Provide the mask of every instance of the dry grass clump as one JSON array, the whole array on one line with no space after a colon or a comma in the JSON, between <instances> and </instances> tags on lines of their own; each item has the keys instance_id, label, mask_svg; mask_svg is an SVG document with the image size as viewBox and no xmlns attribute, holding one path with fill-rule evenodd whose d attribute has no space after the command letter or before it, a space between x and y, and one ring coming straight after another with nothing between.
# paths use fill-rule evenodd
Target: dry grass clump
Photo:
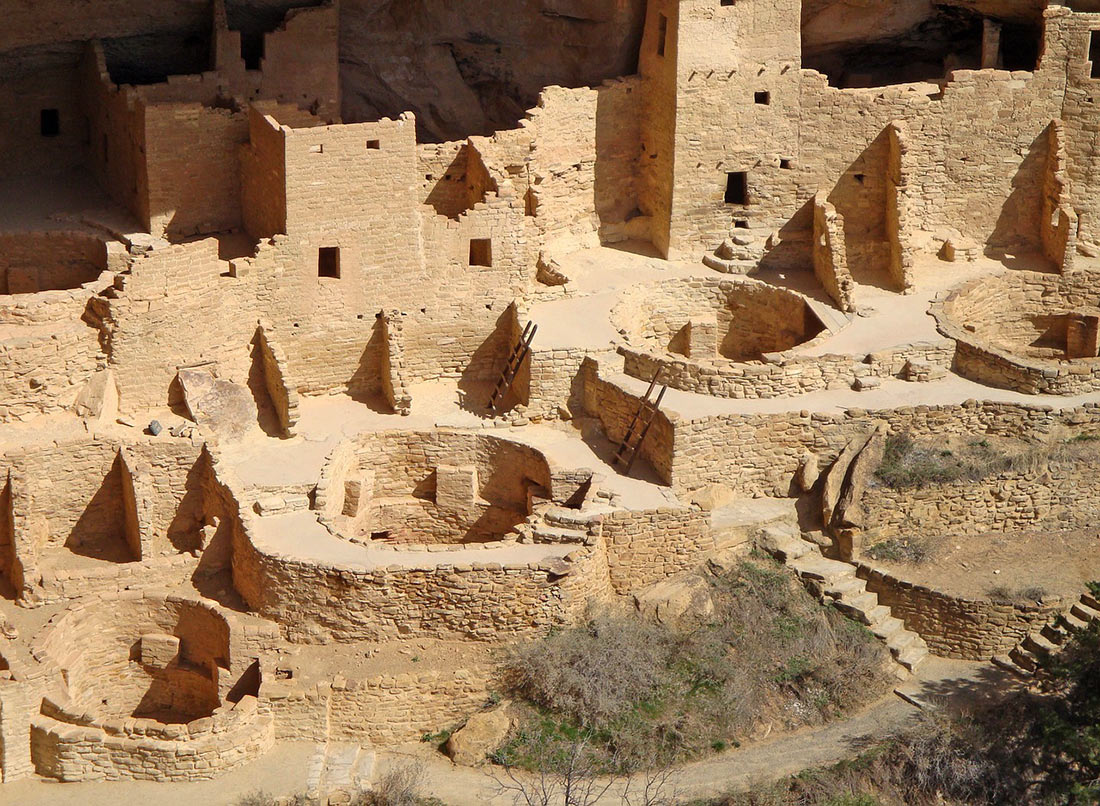
<instances>
[{"instance_id":1,"label":"dry grass clump","mask_svg":"<svg viewBox=\"0 0 1100 806\"><path fill-rule=\"evenodd\" d=\"M764 725L818 724L887 690L886 650L864 627L819 604L776 563L756 558L711 581L716 610L709 623L692 629L650 624L637 615L598 614L582 627L558 632L544 640L516 647L504 661L504 682L511 694L530 705L529 716L495 757L499 763L538 769L559 750L562 756L579 742L603 761L608 771L621 771L688 758L733 745Z\"/></svg>"},{"instance_id":2,"label":"dry grass clump","mask_svg":"<svg viewBox=\"0 0 1100 806\"><path fill-rule=\"evenodd\" d=\"M931 561L935 557L936 547L932 541L925 537L917 535L910 536L891 536L865 549L865 553L874 560L912 565L921 565Z\"/></svg>"},{"instance_id":3,"label":"dry grass clump","mask_svg":"<svg viewBox=\"0 0 1100 806\"><path fill-rule=\"evenodd\" d=\"M995 603L1012 605L1041 603L1047 592L1042 586L1028 586L1015 588L1005 585L997 585L988 589L987 596Z\"/></svg>"}]
</instances>

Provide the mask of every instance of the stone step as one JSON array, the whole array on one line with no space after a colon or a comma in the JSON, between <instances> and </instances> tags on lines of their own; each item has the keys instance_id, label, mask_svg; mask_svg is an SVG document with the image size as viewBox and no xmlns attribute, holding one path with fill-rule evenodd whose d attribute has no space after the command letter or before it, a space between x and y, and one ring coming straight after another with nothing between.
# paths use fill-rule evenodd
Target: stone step
<instances>
[{"instance_id":1,"label":"stone step","mask_svg":"<svg viewBox=\"0 0 1100 806\"><path fill-rule=\"evenodd\" d=\"M904 622L900 619L892 616L888 616L870 627L871 632L881 640L888 643L891 637L900 631L905 631Z\"/></svg>"},{"instance_id":2,"label":"stone step","mask_svg":"<svg viewBox=\"0 0 1100 806\"><path fill-rule=\"evenodd\" d=\"M869 610L865 611L866 621L863 623L872 628L886 620L893 617L891 609L887 606L879 604Z\"/></svg>"},{"instance_id":3,"label":"stone step","mask_svg":"<svg viewBox=\"0 0 1100 806\"><path fill-rule=\"evenodd\" d=\"M1038 633L1031 633L1023 640L1023 647L1038 657L1042 655L1057 652L1059 646Z\"/></svg>"},{"instance_id":4,"label":"stone step","mask_svg":"<svg viewBox=\"0 0 1100 806\"><path fill-rule=\"evenodd\" d=\"M993 663L999 667L1022 677L1027 677L1031 675L1030 671L1020 666L1016 663L1007 655L995 655L992 659Z\"/></svg>"},{"instance_id":5,"label":"stone step","mask_svg":"<svg viewBox=\"0 0 1100 806\"><path fill-rule=\"evenodd\" d=\"M913 631L906 629L895 632L893 636L886 642L888 647L895 656L911 648L917 648L927 650L927 644L920 635Z\"/></svg>"},{"instance_id":6,"label":"stone step","mask_svg":"<svg viewBox=\"0 0 1100 806\"><path fill-rule=\"evenodd\" d=\"M1089 622L1074 615L1070 612L1061 614L1058 619L1058 623L1067 629L1072 630L1082 630L1088 627Z\"/></svg>"},{"instance_id":7,"label":"stone step","mask_svg":"<svg viewBox=\"0 0 1100 806\"><path fill-rule=\"evenodd\" d=\"M826 584L824 590L827 595L837 598L861 594L866 591L866 581L855 577L838 579L831 583Z\"/></svg>"},{"instance_id":8,"label":"stone step","mask_svg":"<svg viewBox=\"0 0 1100 806\"><path fill-rule=\"evenodd\" d=\"M1080 602L1086 606L1100 612L1100 598L1099 598L1091 593L1083 593L1080 598Z\"/></svg>"},{"instance_id":9,"label":"stone step","mask_svg":"<svg viewBox=\"0 0 1100 806\"><path fill-rule=\"evenodd\" d=\"M540 525L535 528L533 535L535 542L560 544L565 543L584 543L588 540L588 536L587 532L573 529L567 529L550 527L545 525Z\"/></svg>"},{"instance_id":10,"label":"stone step","mask_svg":"<svg viewBox=\"0 0 1100 806\"><path fill-rule=\"evenodd\" d=\"M1100 617L1100 611L1094 610L1089 606L1079 602L1072 605L1070 612L1082 620L1090 623Z\"/></svg>"},{"instance_id":11,"label":"stone step","mask_svg":"<svg viewBox=\"0 0 1100 806\"><path fill-rule=\"evenodd\" d=\"M1060 648L1069 638L1068 631L1063 628L1056 623L1051 623L1046 625L1041 629L1040 634L1045 639Z\"/></svg>"},{"instance_id":12,"label":"stone step","mask_svg":"<svg viewBox=\"0 0 1100 806\"><path fill-rule=\"evenodd\" d=\"M879 604L877 594L865 590L861 592L846 594L840 598L839 603L846 606L857 609L865 614Z\"/></svg>"},{"instance_id":13,"label":"stone step","mask_svg":"<svg viewBox=\"0 0 1100 806\"><path fill-rule=\"evenodd\" d=\"M546 523L567 528L572 528L586 531L589 527L598 523L601 517L601 513L584 512L566 507L552 506L543 511L543 517Z\"/></svg>"},{"instance_id":14,"label":"stone step","mask_svg":"<svg viewBox=\"0 0 1100 806\"><path fill-rule=\"evenodd\" d=\"M1034 672L1038 665L1038 659L1029 651L1018 645L1009 654L1010 659L1017 665L1029 672Z\"/></svg>"},{"instance_id":15,"label":"stone step","mask_svg":"<svg viewBox=\"0 0 1100 806\"><path fill-rule=\"evenodd\" d=\"M855 569L847 563L827 559L817 554L808 554L805 556L794 560L789 564L800 576L823 581L827 583L836 581L845 577L855 577Z\"/></svg>"},{"instance_id":16,"label":"stone step","mask_svg":"<svg viewBox=\"0 0 1100 806\"><path fill-rule=\"evenodd\" d=\"M895 656L896 661L911 672L929 655L927 647L918 645L914 642Z\"/></svg>"}]
</instances>

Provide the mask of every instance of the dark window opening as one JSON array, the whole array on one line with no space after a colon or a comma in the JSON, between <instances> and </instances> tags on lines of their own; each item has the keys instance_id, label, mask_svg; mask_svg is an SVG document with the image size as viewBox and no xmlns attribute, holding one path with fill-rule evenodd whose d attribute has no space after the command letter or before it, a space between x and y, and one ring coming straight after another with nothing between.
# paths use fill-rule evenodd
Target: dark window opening
<instances>
[{"instance_id":1,"label":"dark window opening","mask_svg":"<svg viewBox=\"0 0 1100 806\"><path fill-rule=\"evenodd\" d=\"M329 278L340 278L341 274L340 265L340 251L339 247L321 247L318 252L318 276Z\"/></svg>"},{"instance_id":2,"label":"dark window opening","mask_svg":"<svg viewBox=\"0 0 1100 806\"><path fill-rule=\"evenodd\" d=\"M42 109L40 113L40 132L42 137L57 137L60 133L60 121L59 110L55 109Z\"/></svg>"},{"instance_id":3,"label":"dark window opening","mask_svg":"<svg viewBox=\"0 0 1100 806\"><path fill-rule=\"evenodd\" d=\"M380 150L380 140L374 139L376 140L367 140L367 150Z\"/></svg>"},{"instance_id":4,"label":"dark window opening","mask_svg":"<svg viewBox=\"0 0 1100 806\"><path fill-rule=\"evenodd\" d=\"M492 267L492 243L491 239L473 239L470 241L469 260L469 266Z\"/></svg>"},{"instance_id":5,"label":"dark window opening","mask_svg":"<svg viewBox=\"0 0 1100 806\"><path fill-rule=\"evenodd\" d=\"M251 31L247 32L241 31L241 56L244 61L247 70L261 70L262 60L264 56L264 33L260 31Z\"/></svg>"},{"instance_id":6,"label":"dark window opening","mask_svg":"<svg viewBox=\"0 0 1100 806\"><path fill-rule=\"evenodd\" d=\"M1037 68L1039 59L1042 37L1042 26L1007 22L1002 24L1001 31L1001 56L1004 69L1008 70L1033 71Z\"/></svg>"},{"instance_id":7,"label":"dark window opening","mask_svg":"<svg viewBox=\"0 0 1100 806\"><path fill-rule=\"evenodd\" d=\"M1089 54L1089 60L1091 63L1090 78L1100 78L1100 31L1090 31Z\"/></svg>"},{"instance_id":8,"label":"dark window opening","mask_svg":"<svg viewBox=\"0 0 1100 806\"><path fill-rule=\"evenodd\" d=\"M856 173L853 177L858 184L863 184L865 180L865 175L861 173Z\"/></svg>"},{"instance_id":9,"label":"dark window opening","mask_svg":"<svg viewBox=\"0 0 1100 806\"><path fill-rule=\"evenodd\" d=\"M724 198L725 203L730 204L746 205L749 203L748 199L747 172L729 172L727 176L726 186Z\"/></svg>"},{"instance_id":10,"label":"dark window opening","mask_svg":"<svg viewBox=\"0 0 1100 806\"><path fill-rule=\"evenodd\" d=\"M759 105L770 105L770 92L764 91L759 91L754 93L754 102Z\"/></svg>"},{"instance_id":11,"label":"dark window opening","mask_svg":"<svg viewBox=\"0 0 1100 806\"><path fill-rule=\"evenodd\" d=\"M734 223L735 228L742 229L749 229L749 224L747 220L737 219Z\"/></svg>"},{"instance_id":12,"label":"dark window opening","mask_svg":"<svg viewBox=\"0 0 1100 806\"><path fill-rule=\"evenodd\" d=\"M735 0L720 0L720 5L724 7L728 6L732 6L735 4Z\"/></svg>"},{"instance_id":13,"label":"dark window opening","mask_svg":"<svg viewBox=\"0 0 1100 806\"><path fill-rule=\"evenodd\" d=\"M786 170L791 168L791 160L784 158L780 160L780 168Z\"/></svg>"},{"instance_id":14,"label":"dark window opening","mask_svg":"<svg viewBox=\"0 0 1100 806\"><path fill-rule=\"evenodd\" d=\"M668 29L668 19L664 14L659 15L658 30L658 36L656 52L658 56L664 56L666 51L666 44Z\"/></svg>"},{"instance_id":15,"label":"dark window opening","mask_svg":"<svg viewBox=\"0 0 1100 806\"><path fill-rule=\"evenodd\" d=\"M388 540L392 533L388 530L381 531L371 531L371 540Z\"/></svg>"},{"instance_id":16,"label":"dark window opening","mask_svg":"<svg viewBox=\"0 0 1100 806\"><path fill-rule=\"evenodd\" d=\"M103 162L105 163L109 162L109 142L107 134L102 134L102 144Z\"/></svg>"}]
</instances>

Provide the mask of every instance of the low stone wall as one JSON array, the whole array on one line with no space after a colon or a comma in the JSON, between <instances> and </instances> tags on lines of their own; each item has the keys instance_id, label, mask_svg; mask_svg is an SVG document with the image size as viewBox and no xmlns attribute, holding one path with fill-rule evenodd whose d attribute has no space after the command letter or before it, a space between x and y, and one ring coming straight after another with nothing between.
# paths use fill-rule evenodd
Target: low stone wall
<instances>
[{"instance_id":1,"label":"low stone wall","mask_svg":"<svg viewBox=\"0 0 1100 806\"><path fill-rule=\"evenodd\" d=\"M136 725L128 726L120 723L111 731L98 727L81 727L40 715L32 725L32 757L38 774L68 782L130 779L160 781L186 781L210 779L262 756L274 744L275 734L272 716L260 714L255 697L246 696L234 705L223 706L211 716L185 725L160 727L155 736L143 735ZM176 732L176 739L167 737Z\"/></svg>"},{"instance_id":2,"label":"low stone wall","mask_svg":"<svg viewBox=\"0 0 1100 806\"><path fill-rule=\"evenodd\" d=\"M878 595L880 604L890 607L894 616L903 620L907 628L916 632L924 639L933 653L946 657L973 660L987 660L998 654L1005 654L1030 633L1038 630L1051 619L1070 605L1070 601L1061 599L1044 600L1043 604L1002 604L983 599L971 599L959 597L902 579L895 574L863 563L857 563L857 575L867 581L867 589Z\"/></svg>"},{"instance_id":3,"label":"low stone wall","mask_svg":"<svg viewBox=\"0 0 1100 806\"><path fill-rule=\"evenodd\" d=\"M1100 408L1095 403L1067 409L1007 403L968 401L959 405L919 406L873 411L853 408L839 414L804 411L769 414L737 414L703 417L687 420L670 412L669 455L664 458L668 481L679 491L691 491L717 482L732 487L738 495L787 495L794 475L807 451L817 455L822 463L832 461L853 437L869 433L877 420L885 421L891 432L909 432L915 439L924 436L939 439L951 435L980 437L986 435L1012 437L1028 442L1046 441L1056 434L1067 439L1075 434L1093 431L1100 425Z\"/></svg>"},{"instance_id":4,"label":"low stone wall","mask_svg":"<svg viewBox=\"0 0 1100 806\"><path fill-rule=\"evenodd\" d=\"M384 746L419 740L423 735L454 726L487 703L494 678L489 667L478 667L473 669L435 670L417 674L380 675L363 679L342 678L303 689L291 680L265 684L264 705L274 715L277 737L283 739L322 741L350 741L368 745Z\"/></svg>"},{"instance_id":5,"label":"low stone wall","mask_svg":"<svg viewBox=\"0 0 1100 806\"><path fill-rule=\"evenodd\" d=\"M601 546L577 549L564 561L509 564L494 563L488 554L485 562L448 563L439 554L423 567L386 567L373 569L284 556L258 545L246 523L235 535L232 565L234 583L253 611L284 626L286 637L297 642L409 639L424 637L497 641L541 634L552 627L573 623L581 617L590 600L607 596L610 588L606 556Z\"/></svg>"},{"instance_id":6,"label":"low stone wall","mask_svg":"<svg viewBox=\"0 0 1100 806\"><path fill-rule=\"evenodd\" d=\"M1100 519L1100 478L1091 462L1053 461L1029 472L996 474L981 480L929 485L918 489L893 489L880 483L867 486L862 499L866 522L878 536L919 533L967 535L1016 530L1028 530L1044 526L1064 530L1092 528Z\"/></svg>"},{"instance_id":7,"label":"low stone wall","mask_svg":"<svg viewBox=\"0 0 1100 806\"><path fill-rule=\"evenodd\" d=\"M954 347L950 342L920 344L874 354L863 359L841 355L804 356L793 350L768 356L764 361L736 362L725 360L697 361L625 347L618 349L624 358L624 371L633 377L650 380L659 368L662 382L676 389L719 397L739 399L763 399L794 396L827 389L851 388L857 380L867 378L905 377L910 362L946 369L950 368L954 355Z\"/></svg>"},{"instance_id":8,"label":"low stone wall","mask_svg":"<svg viewBox=\"0 0 1100 806\"><path fill-rule=\"evenodd\" d=\"M199 565L199 558L190 553L167 557L157 557L142 561L98 568L75 570L60 570L42 569L39 604L69 600L83 596L104 596L134 589L166 588L191 577Z\"/></svg>"},{"instance_id":9,"label":"low stone wall","mask_svg":"<svg viewBox=\"0 0 1100 806\"><path fill-rule=\"evenodd\" d=\"M956 370L963 376L982 383L1027 394L1075 395L1100 390L1100 358L1067 358L1058 336L1056 319L1076 310L1100 314L1100 295L1087 272L1059 276L1017 271L972 281L938 298L930 308L941 333L957 341ZM1051 356L1043 356L1044 346Z\"/></svg>"}]
</instances>

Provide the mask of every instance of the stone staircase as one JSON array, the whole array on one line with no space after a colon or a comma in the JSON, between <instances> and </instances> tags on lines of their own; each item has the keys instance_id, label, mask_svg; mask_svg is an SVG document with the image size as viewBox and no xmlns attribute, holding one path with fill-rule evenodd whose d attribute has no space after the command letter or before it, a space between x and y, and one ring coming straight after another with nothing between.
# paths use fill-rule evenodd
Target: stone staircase
<instances>
[{"instance_id":1,"label":"stone staircase","mask_svg":"<svg viewBox=\"0 0 1100 806\"><path fill-rule=\"evenodd\" d=\"M1086 592L1066 611L1058 615L1039 630L1028 635L1006 655L997 655L992 659L995 664L1025 678L1033 675L1044 656L1061 651L1062 646L1067 642L1073 631L1085 629L1094 621L1100 619L1100 599Z\"/></svg>"},{"instance_id":2,"label":"stone staircase","mask_svg":"<svg viewBox=\"0 0 1100 806\"><path fill-rule=\"evenodd\" d=\"M867 590L865 580L857 578L855 567L848 563L829 559L821 555L819 547L801 537L796 527L789 524L775 524L764 528L758 540L759 545L796 572L805 585L823 602L831 604L846 615L863 624L875 635L886 644L896 662L908 673L912 673L929 653L927 645L918 634L906 628L902 620L893 616L890 608L879 603L877 595Z\"/></svg>"},{"instance_id":3,"label":"stone staircase","mask_svg":"<svg viewBox=\"0 0 1100 806\"><path fill-rule=\"evenodd\" d=\"M535 512L519 528L521 542L591 545L601 533L602 512L588 510L584 511L556 505L543 504L537 507Z\"/></svg>"},{"instance_id":4,"label":"stone staircase","mask_svg":"<svg viewBox=\"0 0 1100 806\"><path fill-rule=\"evenodd\" d=\"M369 787L372 780L375 757L374 750L353 743L337 742L318 743L307 768L307 795L312 798L320 798L336 791L349 791Z\"/></svg>"}]
</instances>

